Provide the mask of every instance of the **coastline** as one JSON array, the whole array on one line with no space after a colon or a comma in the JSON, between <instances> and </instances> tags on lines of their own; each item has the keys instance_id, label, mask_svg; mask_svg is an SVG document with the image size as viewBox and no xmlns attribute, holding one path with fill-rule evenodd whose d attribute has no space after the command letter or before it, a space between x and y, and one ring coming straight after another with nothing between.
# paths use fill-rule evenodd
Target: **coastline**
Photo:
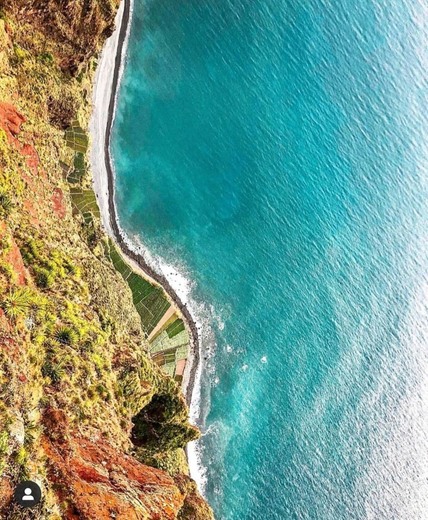
<instances>
[{"instance_id":1,"label":"coastline","mask_svg":"<svg viewBox=\"0 0 428 520\"><path fill-rule=\"evenodd\" d=\"M186 304L181 299L166 277L155 270L146 260L143 255L137 252L128 244L129 240L121 230L118 221L114 199L114 170L110 153L111 133L115 115L117 97L127 45L129 27L132 15L132 0L122 0L116 19L116 29L105 45L98 66L94 85L93 104L93 114L91 120L91 134L94 140L91 152L91 159L94 189L100 209L102 222L108 234L115 242L121 253L132 268L152 283L161 287L169 300L181 316L189 334L190 341L187 365L182 384L183 392L190 409L200 362L200 341L198 327ZM105 107L108 102L108 108L106 113Z\"/></svg>"}]
</instances>

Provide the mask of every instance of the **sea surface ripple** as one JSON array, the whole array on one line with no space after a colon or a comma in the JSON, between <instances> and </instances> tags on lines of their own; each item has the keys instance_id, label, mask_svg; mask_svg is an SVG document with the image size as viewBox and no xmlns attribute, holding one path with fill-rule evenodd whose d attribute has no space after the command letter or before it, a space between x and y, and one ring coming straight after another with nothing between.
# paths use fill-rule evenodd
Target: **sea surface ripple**
<instances>
[{"instance_id":1,"label":"sea surface ripple","mask_svg":"<svg viewBox=\"0 0 428 520\"><path fill-rule=\"evenodd\" d=\"M146 0L135 2L127 62L120 91L112 144L116 173L118 215L123 228L160 260L173 281L193 280L187 295L205 330L203 373L194 411L205 435L194 449L204 469L196 475L219 520L426 520L428 516L428 250L427 246L428 220L428 4L420 0L186 0Z\"/></svg>"}]
</instances>

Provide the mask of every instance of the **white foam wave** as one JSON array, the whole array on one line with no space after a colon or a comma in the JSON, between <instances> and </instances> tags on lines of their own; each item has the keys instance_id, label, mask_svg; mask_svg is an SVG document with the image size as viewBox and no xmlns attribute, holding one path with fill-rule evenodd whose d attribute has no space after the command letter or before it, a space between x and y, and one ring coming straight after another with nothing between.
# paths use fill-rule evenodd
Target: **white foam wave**
<instances>
[{"instance_id":1,"label":"white foam wave","mask_svg":"<svg viewBox=\"0 0 428 520\"><path fill-rule=\"evenodd\" d=\"M148 265L158 273L165 277L179 297L182 303L186 305L196 324L199 334L200 361L196 369L190 409L190 420L199 427L204 435L205 419L209 411L210 405L208 397L202 398L202 377L203 371L207 366L207 362L213 355L216 345L212 326L214 322L218 326L224 323L219 314L215 312L214 307L198 300L194 296L196 285L190 276L189 271L184 264L176 260L175 263L169 262L159 256L152 253L142 242L138 235L133 235L131 239L123 230L118 221L119 229L122 237L128 248L141 256ZM196 482L200 491L204 496L207 482L207 471L202 462L202 445L200 441L195 441L188 444L187 451L188 462L191 476ZM184 381L188 378L192 363L192 358L185 368Z\"/></svg>"},{"instance_id":2,"label":"white foam wave","mask_svg":"<svg viewBox=\"0 0 428 520\"><path fill-rule=\"evenodd\" d=\"M138 236L128 237L118 222L121 236L129 249L142 256L148 265L166 278L181 300L187 307L192 315L198 329L200 338L200 362L196 370L189 418L203 430L206 416L209 410L209 402L202 403L201 387L202 367L215 350L215 340L211 325L215 323L219 330L224 329L224 323L213 307L198 301L193 297L194 284L185 265L177 262L170 263L150 252L143 244ZM124 10L124 2L121 2L116 19L116 29L105 45L98 64L93 91L93 112L90 124L90 131L92 139L91 154L91 165L93 176L93 184L101 214L102 223L108 234L114 237L110 224L109 205L108 180L104 157L104 148L108 114L106 109L109 105L112 89L112 80L119 40L119 33ZM206 482L206 470L202 465L201 444L197 441L189 444L187 452L191 476L196 481L201 492L204 493ZM123 46L118 85L122 82L129 39L131 22L134 8L134 0L130 0L130 18ZM189 377L192 359L190 359L184 375ZM114 109L113 122L116 116L117 97L119 92L119 87L115 94L116 103ZM111 159L114 180L116 176L113 158Z\"/></svg>"}]
</instances>

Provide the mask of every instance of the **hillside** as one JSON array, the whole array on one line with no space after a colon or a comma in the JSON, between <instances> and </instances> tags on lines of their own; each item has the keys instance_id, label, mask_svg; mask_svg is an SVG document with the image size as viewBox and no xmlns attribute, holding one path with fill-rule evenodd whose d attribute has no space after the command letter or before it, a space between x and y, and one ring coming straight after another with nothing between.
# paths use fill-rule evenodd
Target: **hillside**
<instances>
[{"instance_id":1,"label":"hillside","mask_svg":"<svg viewBox=\"0 0 428 520\"><path fill-rule=\"evenodd\" d=\"M156 322L135 307L135 287L124 282L124 263L112 242L106 238L101 229L87 161L91 90L97 56L106 37L112 32L117 0L59 0L12 0L3 2L0 13L0 433L0 518L75 519L210 519L213 515L190 479L183 447L200 434L188 421L188 409L179 385L150 359L148 337L169 306L149 283L145 290L153 295L145 308L152 318L158 312ZM31 513L23 513L11 502L14 485L27 478L41 483L44 499ZM171 337L171 329L183 332L178 317L171 315L159 337Z\"/></svg>"}]
</instances>

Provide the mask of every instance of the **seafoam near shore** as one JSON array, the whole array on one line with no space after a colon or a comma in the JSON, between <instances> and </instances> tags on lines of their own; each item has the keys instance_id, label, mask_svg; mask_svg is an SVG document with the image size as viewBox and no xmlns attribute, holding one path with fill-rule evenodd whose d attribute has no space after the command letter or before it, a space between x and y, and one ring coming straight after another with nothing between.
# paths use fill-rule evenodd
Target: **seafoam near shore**
<instances>
[{"instance_id":1,"label":"seafoam near shore","mask_svg":"<svg viewBox=\"0 0 428 520\"><path fill-rule=\"evenodd\" d=\"M196 309L189 298L191 284L186 277L175 268L150 254L136 237L131 240L120 227L115 210L112 190L114 173L109 153L110 130L114 117L116 97L125 62L133 4L131 0L121 2L115 21L116 30L105 44L98 63L93 90L93 111L90 125L91 141L91 165L94 189L100 210L102 223L109 236L115 240L129 264L134 270L153 283L162 286L171 302L178 310L186 324L190 334L191 342L187 364L183 379L183 390L190 407L190 415L192 422L196 422L200 416L200 389L201 373L199 332L202 327L194 319ZM191 475L197 482L202 491L204 487L204 470L201 466L197 443L190 443L187 449L187 454Z\"/></svg>"}]
</instances>

